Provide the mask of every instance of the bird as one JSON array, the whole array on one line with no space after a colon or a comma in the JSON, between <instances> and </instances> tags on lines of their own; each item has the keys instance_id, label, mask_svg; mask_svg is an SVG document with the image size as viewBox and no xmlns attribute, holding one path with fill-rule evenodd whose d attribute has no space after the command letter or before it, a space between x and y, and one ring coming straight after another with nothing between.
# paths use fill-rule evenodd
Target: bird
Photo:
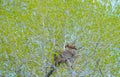
<instances>
[{"instance_id":1,"label":"bird","mask_svg":"<svg viewBox=\"0 0 120 77\"><path fill-rule=\"evenodd\" d=\"M54 71L56 69L54 68L60 66L60 64L66 64L66 65L71 67L72 68L71 62L72 63L73 63L75 58L76 58L77 53L77 49L75 45L73 44L66 44L65 46L65 50L62 50L64 51L58 54L54 54L54 63L51 67L51 70L47 73L45 77L50 77Z\"/></svg>"}]
</instances>

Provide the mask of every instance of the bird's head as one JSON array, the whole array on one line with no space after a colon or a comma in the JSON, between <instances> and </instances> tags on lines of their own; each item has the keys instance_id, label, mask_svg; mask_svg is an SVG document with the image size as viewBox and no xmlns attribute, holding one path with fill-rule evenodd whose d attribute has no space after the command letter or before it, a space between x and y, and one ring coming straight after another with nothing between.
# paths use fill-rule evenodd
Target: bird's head
<instances>
[{"instance_id":1,"label":"bird's head","mask_svg":"<svg viewBox=\"0 0 120 77\"><path fill-rule=\"evenodd\" d=\"M69 44L65 45L65 48L73 49L77 50L76 46L74 45L76 44Z\"/></svg>"}]
</instances>

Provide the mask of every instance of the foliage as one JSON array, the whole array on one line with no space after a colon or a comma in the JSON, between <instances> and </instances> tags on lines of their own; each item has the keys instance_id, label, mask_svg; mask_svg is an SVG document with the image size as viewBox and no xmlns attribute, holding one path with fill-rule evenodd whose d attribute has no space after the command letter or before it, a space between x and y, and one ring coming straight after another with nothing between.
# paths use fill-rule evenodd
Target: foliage
<instances>
[{"instance_id":1,"label":"foliage","mask_svg":"<svg viewBox=\"0 0 120 77\"><path fill-rule=\"evenodd\" d=\"M120 52L120 16L120 1L118 0L62 0L1 0L0 3L0 59L0 76L11 77L42 77L44 76L46 71L46 67L49 67L52 63L53 59L53 55L56 51L60 50L61 52L64 48L64 44L72 42L75 41L78 48L82 48L78 50L78 51L81 56L78 57L74 66L75 75L78 77L84 76L87 77L91 76L98 77L104 76L105 77L119 77L120 72L119 67L120 69L120 56L119 58ZM71 76L66 66L64 67L66 68L59 68L65 66L60 66L54 74L54 76L67 77Z\"/></svg>"}]
</instances>

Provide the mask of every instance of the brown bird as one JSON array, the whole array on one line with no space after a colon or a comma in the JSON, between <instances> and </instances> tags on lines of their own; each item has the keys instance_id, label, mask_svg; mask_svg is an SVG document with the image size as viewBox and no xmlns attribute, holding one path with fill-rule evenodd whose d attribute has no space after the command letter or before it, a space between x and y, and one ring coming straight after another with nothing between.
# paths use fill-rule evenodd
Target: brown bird
<instances>
[{"instance_id":1,"label":"brown bird","mask_svg":"<svg viewBox=\"0 0 120 77\"><path fill-rule=\"evenodd\" d=\"M49 71L45 77L50 77L50 75L54 72L55 68L56 67L60 65L61 64L65 63L67 66L71 66L72 68L71 63L75 62L74 61L74 60L76 57L77 51L76 53L77 49L74 44L68 44L66 45L65 46L65 50L61 53L57 55L58 54L54 54L54 62L55 62L53 66L52 66L50 71Z\"/></svg>"},{"instance_id":2,"label":"brown bird","mask_svg":"<svg viewBox=\"0 0 120 77\"><path fill-rule=\"evenodd\" d=\"M76 56L76 52L77 48L73 45L75 44L67 44L65 47L65 49L62 53L57 56L56 57L56 53L54 56L55 64L55 66L62 64L60 63L64 63L68 65L70 61L71 62L72 62Z\"/></svg>"}]
</instances>

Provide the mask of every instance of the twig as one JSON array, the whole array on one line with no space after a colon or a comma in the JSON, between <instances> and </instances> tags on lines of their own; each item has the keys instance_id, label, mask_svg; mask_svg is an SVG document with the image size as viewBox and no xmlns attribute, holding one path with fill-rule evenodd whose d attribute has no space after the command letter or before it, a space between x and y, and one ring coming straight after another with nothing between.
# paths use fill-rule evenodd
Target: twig
<instances>
[{"instance_id":1,"label":"twig","mask_svg":"<svg viewBox=\"0 0 120 77\"><path fill-rule=\"evenodd\" d=\"M55 69L54 65L53 67L52 65L51 68L49 72L44 76L46 77L50 77L51 76Z\"/></svg>"},{"instance_id":2,"label":"twig","mask_svg":"<svg viewBox=\"0 0 120 77\"><path fill-rule=\"evenodd\" d=\"M97 66L99 70L101 75L103 76L101 77L104 77L104 74L103 74L99 64L100 60L99 58L96 62L96 66Z\"/></svg>"}]
</instances>

